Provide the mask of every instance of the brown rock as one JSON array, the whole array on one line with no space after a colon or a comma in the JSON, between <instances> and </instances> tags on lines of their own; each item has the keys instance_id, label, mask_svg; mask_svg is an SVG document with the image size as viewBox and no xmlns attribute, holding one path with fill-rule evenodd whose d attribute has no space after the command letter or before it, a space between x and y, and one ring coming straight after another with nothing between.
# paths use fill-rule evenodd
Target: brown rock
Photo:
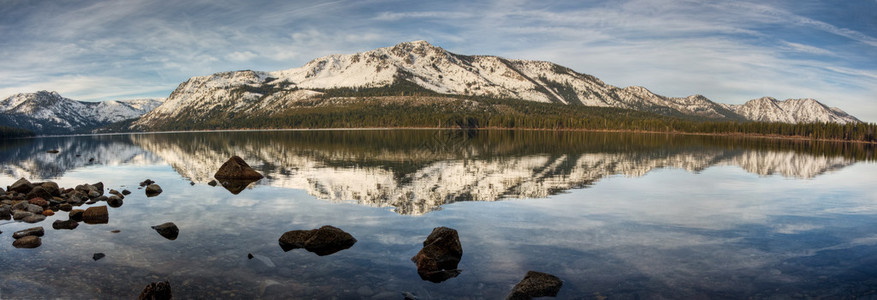
<instances>
[{"instance_id":1,"label":"brown rock","mask_svg":"<svg viewBox=\"0 0 877 300\"><path fill-rule=\"evenodd\" d=\"M41 246L41 240L39 237L35 236L27 236L15 240L12 245L16 248L36 248L40 246Z\"/></svg>"},{"instance_id":2,"label":"brown rock","mask_svg":"<svg viewBox=\"0 0 877 300\"><path fill-rule=\"evenodd\" d=\"M36 186L31 189L31 191L26 194L25 198L28 199L39 198L44 200L47 199L52 199L52 196L53 197L51 193L41 186Z\"/></svg>"},{"instance_id":3,"label":"brown rock","mask_svg":"<svg viewBox=\"0 0 877 300\"><path fill-rule=\"evenodd\" d=\"M329 255L351 247L358 241L351 235L338 228L327 225L318 229L308 230L295 230L284 233L279 240L280 245L283 250L287 251L298 248L303 248L320 256Z\"/></svg>"},{"instance_id":4,"label":"brown rock","mask_svg":"<svg viewBox=\"0 0 877 300\"><path fill-rule=\"evenodd\" d=\"M45 216L41 214L33 214L35 215L28 216L24 218L20 219L24 222L29 223L37 223L42 221L46 219L46 216Z\"/></svg>"},{"instance_id":5,"label":"brown rock","mask_svg":"<svg viewBox=\"0 0 877 300\"><path fill-rule=\"evenodd\" d=\"M173 299L171 288L168 280L161 282L153 282L146 286L137 299L142 300L162 300Z\"/></svg>"},{"instance_id":6,"label":"brown rock","mask_svg":"<svg viewBox=\"0 0 877 300\"><path fill-rule=\"evenodd\" d=\"M422 279L434 282L441 282L457 276L460 272L457 268L463 254L461 244L456 230L445 227L436 227L423 243L423 247L411 260L416 264L418 273Z\"/></svg>"},{"instance_id":7,"label":"brown rock","mask_svg":"<svg viewBox=\"0 0 877 300\"><path fill-rule=\"evenodd\" d=\"M221 180L224 179L251 180L257 180L263 178L263 175L253 169L241 158L237 156L232 156L229 160L224 163L215 174L214 177Z\"/></svg>"},{"instance_id":8,"label":"brown rock","mask_svg":"<svg viewBox=\"0 0 877 300\"><path fill-rule=\"evenodd\" d=\"M43 227L35 227L26 229L18 231L12 234L14 239L19 239L28 236L43 236L45 232Z\"/></svg>"},{"instance_id":9,"label":"brown rock","mask_svg":"<svg viewBox=\"0 0 877 300\"><path fill-rule=\"evenodd\" d=\"M55 212L50 209L47 209L42 212L43 217L44 216L51 216L55 214Z\"/></svg>"},{"instance_id":10,"label":"brown rock","mask_svg":"<svg viewBox=\"0 0 877 300\"><path fill-rule=\"evenodd\" d=\"M28 203L36 205L42 207L47 207L49 204L50 203L43 198L37 197L35 198L30 198L32 199L28 200Z\"/></svg>"},{"instance_id":11,"label":"brown rock","mask_svg":"<svg viewBox=\"0 0 877 300\"><path fill-rule=\"evenodd\" d=\"M524 278L516 285L506 299L522 300L529 299L536 297L556 297L563 283L559 278L553 275L545 273L533 271L528 271Z\"/></svg>"},{"instance_id":12,"label":"brown rock","mask_svg":"<svg viewBox=\"0 0 877 300\"><path fill-rule=\"evenodd\" d=\"M64 229L70 230L74 229L78 227L78 222L74 220L67 220L63 221L61 220L57 220L53 222L52 227L57 230Z\"/></svg>"},{"instance_id":13,"label":"brown rock","mask_svg":"<svg viewBox=\"0 0 877 300\"><path fill-rule=\"evenodd\" d=\"M31 183L27 180L24 178L22 178L17 181L11 185L7 187L7 191L12 192L22 193L26 193L30 192L33 187Z\"/></svg>"},{"instance_id":14,"label":"brown rock","mask_svg":"<svg viewBox=\"0 0 877 300\"><path fill-rule=\"evenodd\" d=\"M162 236L170 240L174 240L178 237L179 231L178 227L172 222L167 222L162 224L150 227L155 230Z\"/></svg>"},{"instance_id":15,"label":"brown rock","mask_svg":"<svg viewBox=\"0 0 877 300\"><path fill-rule=\"evenodd\" d=\"M159 185L155 184L150 184L146 186L145 192L147 197L153 197L158 195L163 192L162 191L161 187Z\"/></svg>"},{"instance_id":16,"label":"brown rock","mask_svg":"<svg viewBox=\"0 0 877 300\"><path fill-rule=\"evenodd\" d=\"M86 209L82 216L83 221L88 224L104 224L108 223L108 213L107 206L99 206L95 207L90 207Z\"/></svg>"},{"instance_id":17,"label":"brown rock","mask_svg":"<svg viewBox=\"0 0 877 300\"><path fill-rule=\"evenodd\" d=\"M72 220L81 221L85 212L85 210L79 209L72 209L68 214L68 218Z\"/></svg>"},{"instance_id":18,"label":"brown rock","mask_svg":"<svg viewBox=\"0 0 877 300\"><path fill-rule=\"evenodd\" d=\"M61 191L57 183L49 181L50 182L44 182L40 184L41 187L47 191L53 196L59 196L61 195Z\"/></svg>"}]
</instances>

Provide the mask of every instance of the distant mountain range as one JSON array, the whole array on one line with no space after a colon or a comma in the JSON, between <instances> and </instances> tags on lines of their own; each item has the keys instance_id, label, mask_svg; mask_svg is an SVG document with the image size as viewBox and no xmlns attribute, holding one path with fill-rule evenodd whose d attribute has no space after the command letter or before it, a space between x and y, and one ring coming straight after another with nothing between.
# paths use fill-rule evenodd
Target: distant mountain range
<instances>
[{"instance_id":1,"label":"distant mountain range","mask_svg":"<svg viewBox=\"0 0 877 300\"><path fill-rule=\"evenodd\" d=\"M22 93L14 95L0 101L0 126L6 126L27 129L42 134L59 134L82 133L120 121L136 118L154 109L162 103L162 99L143 99L112 101L94 102L77 101L63 97L56 92L40 91L35 93Z\"/></svg>"},{"instance_id":2,"label":"distant mountain range","mask_svg":"<svg viewBox=\"0 0 877 300\"><path fill-rule=\"evenodd\" d=\"M4 100L0 106L0 123L42 131L47 127L56 131L65 128L89 128L107 120L106 116L117 116L113 120L144 115L132 123L131 128L139 130L154 130L169 122L198 122L219 116L241 118L270 116L296 109L296 104L309 99L337 95L331 91L343 90L354 91L371 90L373 96L399 96L391 88L402 86L411 87L437 95L469 96L514 99L564 105L622 108L668 116L715 120L744 120L792 123L831 122L842 124L861 121L839 109L830 107L812 99L790 99L781 101L767 97L751 100L742 105L716 103L699 94L681 98L656 95L644 87L634 86L621 88L606 84L597 78L550 62L508 59L494 56L471 56L455 54L421 40L354 54L324 56L297 68L270 72L244 70L194 77L180 84L167 100L151 110L160 101L139 99L140 103L116 102L105 104L106 108L128 108L123 114L120 109L105 113L99 105L69 100L53 93L18 94Z\"/></svg>"}]
</instances>

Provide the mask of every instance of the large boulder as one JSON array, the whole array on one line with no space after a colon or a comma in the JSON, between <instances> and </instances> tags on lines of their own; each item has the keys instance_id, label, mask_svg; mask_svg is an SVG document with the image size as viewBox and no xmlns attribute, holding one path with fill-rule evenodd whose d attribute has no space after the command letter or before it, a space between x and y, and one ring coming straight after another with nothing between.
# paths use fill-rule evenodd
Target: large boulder
<instances>
[{"instance_id":1,"label":"large boulder","mask_svg":"<svg viewBox=\"0 0 877 300\"><path fill-rule=\"evenodd\" d=\"M230 180L258 180L264 177L263 175L253 169L241 158L237 156L231 156L219 169L214 175L215 178L221 180L225 179Z\"/></svg>"},{"instance_id":2,"label":"large boulder","mask_svg":"<svg viewBox=\"0 0 877 300\"><path fill-rule=\"evenodd\" d=\"M99 206L95 207L90 207L86 209L82 216L83 223L91 224L104 224L108 223L108 213L107 206Z\"/></svg>"},{"instance_id":3,"label":"large boulder","mask_svg":"<svg viewBox=\"0 0 877 300\"><path fill-rule=\"evenodd\" d=\"M171 288L169 281L165 281L161 282L153 282L147 285L141 293L138 298L140 300L164 300L173 299Z\"/></svg>"},{"instance_id":4,"label":"large boulder","mask_svg":"<svg viewBox=\"0 0 877 300\"><path fill-rule=\"evenodd\" d=\"M179 231L178 227L172 222L169 222L158 225L150 227L155 230L162 236L170 240L174 240L178 237Z\"/></svg>"},{"instance_id":5,"label":"large boulder","mask_svg":"<svg viewBox=\"0 0 877 300\"><path fill-rule=\"evenodd\" d=\"M158 185L153 183L146 186L145 191L146 196L149 197L153 197L158 195L163 192L162 191L161 187Z\"/></svg>"},{"instance_id":6,"label":"large boulder","mask_svg":"<svg viewBox=\"0 0 877 300\"><path fill-rule=\"evenodd\" d=\"M423 243L423 247L411 260L416 264L418 273L422 279L434 282L441 282L457 276L461 273L457 268L463 254L461 244L456 230L445 227L436 227Z\"/></svg>"},{"instance_id":7,"label":"large boulder","mask_svg":"<svg viewBox=\"0 0 877 300\"><path fill-rule=\"evenodd\" d=\"M511 293L507 296L506 300L526 300L538 297L556 297L563 283L559 278L553 275L545 273L533 271L528 271L524 278L514 287Z\"/></svg>"},{"instance_id":8,"label":"large boulder","mask_svg":"<svg viewBox=\"0 0 877 300\"><path fill-rule=\"evenodd\" d=\"M26 193L30 192L33 187L33 186L29 181L24 178L21 178L15 182L11 185L7 187L7 191L14 192L22 193Z\"/></svg>"},{"instance_id":9,"label":"large boulder","mask_svg":"<svg viewBox=\"0 0 877 300\"><path fill-rule=\"evenodd\" d=\"M53 199L53 195L46 189L42 186L35 186L26 194L25 198L28 199L38 198L45 199Z\"/></svg>"},{"instance_id":10,"label":"large boulder","mask_svg":"<svg viewBox=\"0 0 877 300\"><path fill-rule=\"evenodd\" d=\"M279 244L284 251L288 251L292 249L303 248L320 256L329 255L351 247L358 241L351 235L338 228L327 225L318 229L308 230L295 230L284 233L279 240Z\"/></svg>"}]
</instances>

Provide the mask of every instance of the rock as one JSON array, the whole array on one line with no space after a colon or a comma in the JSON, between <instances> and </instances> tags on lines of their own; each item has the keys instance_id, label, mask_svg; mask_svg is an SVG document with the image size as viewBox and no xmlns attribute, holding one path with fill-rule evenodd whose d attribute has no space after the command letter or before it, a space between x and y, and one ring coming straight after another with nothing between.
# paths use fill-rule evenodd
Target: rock
<instances>
[{"instance_id":1,"label":"rock","mask_svg":"<svg viewBox=\"0 0 877 300\"><path fill-rule=\"evenodd\" d=\"M12 210L19 210L26 211L30 203L27 201L21 201L14 203L11 207Z\"/></svg>"},{"instance_id":2,"label":"rock","mask_svg":"<svg viewBox=\"0 0 877 300\"><path fill-rule=\"evenodd\" d=\"M31 191L26 194L25 198L28 199L39 198L44 200L45 202L45 199L52 199L52 197L51 193L41 186L35 186L35 187L31 189Z\"/></svg>"},{"instance_id":3,"label":"rock","mask_svg":"<svg viewBox=\"0 0 877 300\"><path fill-rule=\"evenodd\" d=\"M67 211L68 212L72 210L73 208L73 206L72 205L68 203L64 203L64 204L59 205L59 209L63 211Z\"/></svg>"},{"instance_id":4,"label":"rock","mask_svg":"<svg viewBox=\"0 0 877 300\"><path fill-rule=\"evenodd\" d=\"M7 219L11 216L12 210L10 205L0 205L0 219Z\"/></svg>"},{"instance_id":5,"label":"rock","mask_svg":"<svg viewBox=\"0 0 877 300\"><path fill-rule=\"evenodd\" d=\"M208 185L211 186L215 187L217 185L217 181L215 180L210 180L212 181L208 182Z\"/></svg>"},{"instance_id":6,"label":"rock","mask_svg":"<svg viewBox=\"0 0 877 300\"><path fill-rule=\"evenodd\" d=\"M227 190L233 194L236 195L243 191L245 189L253 182L258 180L222 180L222 186Z\"/></svg>"},{"instance_id":7,"label":"rock","mask_svg":"<svg viewBox=\"0 0 877 300\"><path fill-rule=\"evenodd\" d=\"M123 195L127 195L131 194L131 191L130 191L126 189L124 189L123 191L122 189L122 193Z\"/></svg>"},{"instance_id":8,"label":"rock","mask_svg":"<svg viewBox=\"0 0 877 300\"><path fill-rule=\"evenodd\" d=\"M42 221L46 219L46 216L41 214L33 214L33 215L25 217L21 219L23 222L30 223L37 223Z\"/></svg>"},{"instance_id":9,"label":"rock","mask_svg":"<svg viewBox=\"0 0 877 300\"><path fill-rule=\"evenodd\" d=\"M25 211L35 214L42 214L43 210L44 211L43 207L33 204L27 204L25 208Z\"/></svg>"},{"instance_id":10,"label":"rock","mask_svg":"<svg viewBox=\"0 0 877 300\"><path fill-rule=\"evenodd\" d=\"M115 195L112 196L110 196L107 200L108 205L111 207L115 208L119 207L123 205L123 199Z\"/></svg>"},{"instance_id":11,"label":"rock","mask_svg":"<svg viewBox=\"0 0 877 300\"><path fill-rule=\"evenodd\" d=\"M58 230L64 229L68 230L72 230L78 227L78 222L74 220L64 220L66 221L59 220L55 220L52 225L53 229Z\"/></svg>"},{"instance_id":12,"label":"rock","mask_svg":"<svg viewBox=\"0 0 877 300\"><path fill-rule=\"evenodd\" d=\"M173 298L169 281L165 281L161 282L153 282L146 286L139 296L138 300L164 300Z\"/></svg>"},{"instance_id":13,"label":"rock","mask_svg":"<svg viewBox=\"0 0 877 300\"><path fill-rule=\"evenodd\" d=\"M524 278L514 287L506 299L512 299L516 300L521 299L531 299L535 297L556 297L563 283L559 278L553 275L545 273L533 271L528 271Z\"/></svg>"},{"instance_id":14,"label":"rock","mask_svg":"<svg viewBox=\"0 0 877 300\"><path fill-rule=\"evenodd\" d=\"M59 150L55 149L49 149L51 150L47 150L46 152L52 154L56 154L60 152Z\"/></svg>"},{"instance_id":15,"label":"rock","mask_svg":"<svg viewBox=\"0 0 877 300\"><path fill-rule=\"evenodd\" d=\"M117 195L115 196L123 197L121 193L118 191L114 189L110 189L108 193L112 195Z\"/></svg>"},{"instance_id":16,"label":"rock","mask_svg":"<svg viewBox=\"0 0 877 300\"><path fill-rule=\"evenodd\" d=\"M418 273L422 279L434 282L441 282L457 276L461 273L457 268L463 254L461 244L456 230L445 227L436 227L423 243L423 247L411 260L416 264Z\"/></svg>"},{"instance_id":17,"label":"rock","mask_svg":"<svg viewBox=\"0 0 877 300\"><path fill-rule=\"evenodd\" d=\"M169 222L158 225L150 227L155 230L162 236L170 240L174 240L178 237L179 231L178 227L172 222Z\"/></svg>"},{"instance_id":18,"label":"rock","mask_svg":"<svg viewBox=\"0 0 877 300\"><path fill-rule=\"evenodd\" d=\"M27 211L15 210L13 212L13 219L16 220L24 220L22 219L35 215L32 213Z\"/></svg>"},{"instance_id":19,"label":"rock","mask_svg":"<svg viewBox=\"0 0 877 300\"><path fill-rule=\"evenodd\" d=\"M54 211L50 209L47 209L42 212L43 217L44 216L51 216L55 214L55 212Z\"/></svg>"},{"instance_id":20,"label":"rock","mask_svg":"<svg viewBox=\"0 0 877 300\"><path fill-rule=\"evenodd\" d=\"M151 184L155 183L154 181L150 179L143 180L145 181L139 183L139 186L143 187Z\"/></svg>"},{"instance_id":21,"label":"rock","mask_svg":"<svg viewBox=\"0 0 877 300\"><path fill-rule=\"evenodd\" d=\"M12 245L16 248L36 248L40 246L41 246L41 240L39 237L35 236L27 236L15 240Z\"/></svg>"},{"instance_id":22,"label":"rock","mask_svg":"<svg viewBox=\"0 0 877 300\"><path fill-rule=\"evenodd\" d=\"M108 213L107 206L99 206L95 207L90 207L86 209L82 216L83 221L88 224L104 224L108 223Z\"/></svg>"},{"instance_id":23,"label":"rock","mask_svg":"<svg viewBox=\"0 0 877 300\"><path fill-rule=\"evenodd\" d=\"M26 229L18 231L12 234L14 239L19 239L28 236L43 236L45 232L43 227L34 227Z\"/></svg>"},{"instance_id":24,"label":"rock","mask_svg":"<svg viewBox=\"0 0 877 300\"><path fill-rule=\"evenodd\" d=\"M308 230L295 230L284 233L279 240L279 244L284 251L288 251L294 249L303 248L320 256L328 255L351 247L358 241L351 235L338 228L327 225L318 229Z\"/></svg>"},{"instance_id":25,"label":"rock","mask_svg":"<svg viewBox=\"0 0 877 300\"><path fill-rule=\"evenodd\" d=\"M97 182L97 183L90 185L93 186L102 196L104 193L104 184L101 182Z\"/></svg>"},{"instance_id":26,"label":"rock","mask_svg":"<svg viewBox=\"0 0 877 300\"><path fill-rule=\"evenodd\" d=\"M68 218L72 220L81 221L85 212L85 210L79 209L72 209L68 214Z\"/></svg>"},{"instance_id":27,"label":"rock","mask_svg":"<svg viewBox=\"0 0 877 300\"><path fill-rule=\"evenodd\" d=\"M40 184L41 187L47 191L53 196L59 196L61 195L60 188L57 184L57 183L49 181L50 182L44 182Z\"/></svg>"},{"instance_id":28,"label":"rock","mask_svg":"<svg viewBox=\"0 0 877 300\"><path fill-rule=\"evenodd\" d=\"M219 169L215 174L214 177L221 180L225 179L234 180L259 180L264 176L253 169L241 158L237 156L231 156Z\"/></svg>"},{"instance_id":29,"label":"rock","mask_svg":"<svg viewBox=\"0 0 877 300\"><path fill-rule=\"evenodd\" d=\"M37 198L30 198L32 199L28 200L28 203L42 207L47 207L49 204L49 202L43 198L39 197L35 197Z\"/></svg>"},{"instance_id":30,"label":"rock","mask_svg":"<svg viewBox=\"0 0 877 300\"><path fill-rule=\"evenodd\" d=\"M247 257L249 258L247 259L253 259L254 257L255 256L251 253L248 253Z\"/></svg>"},{"instance_id":31,"label":"rock","mask_svg":"<svg viewBox=\"0 0 877 300\"><path fill-rule=\"evenodd\" d=\"M147 197L153 197L158 195L163 192L162 191L161 187L159 185L155 184L148 184L150 185L146 186L145 192Z\"/></svg>"},{"instance_id":32,"label":"rock","mask_svg":"<svg viewBox=\"0 0 877 300\"><path fill-rule=\"evenodd\" d=\"M106 255L103 253L94 253L93 256L93 260L96 261L101 259L105 257Z\"/></svg>"},{"instance_id":33,"label":"rock","mask_svg":"<svg viewBox=\"0 0 877 300\"><path fill-rule=\"evenodd\" d=\"M17 181L11 185L7 187L7 191L12 192L22 193L26 193L30 192L33 187L31 183L27 180L23 178L22 178Z\"/></svg>"}]
</instances>

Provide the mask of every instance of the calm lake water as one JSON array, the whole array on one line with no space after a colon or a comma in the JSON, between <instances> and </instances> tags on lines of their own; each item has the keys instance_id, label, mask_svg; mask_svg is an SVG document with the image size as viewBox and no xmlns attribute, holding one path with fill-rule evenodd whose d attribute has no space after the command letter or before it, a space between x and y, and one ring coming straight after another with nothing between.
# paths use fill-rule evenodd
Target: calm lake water
<instances>
[{"instance_id":1,"label":"calm lake water","mask_svg":"<svg viewBox=\"0 0 877 300\"><path fill-rule=\"evenodd\" d=\"M53 180L63 188L101 181L107 188L132 190L121 207L109 209L109 224L81 225L74 230L52 230L52 221L68 219L64 211L37 224L0 220L0 299L31 298L135 298L150 281L170 280L174 295L181 299L198 298L286 299L290 298L401 299L404 292L422 299L502 299L529 269L549 273L565 280L558 299L628 299L877 297L877 170L872 149L866 146L734 138L602 133L497 131L344 131L212 132L65 137L2 141L0 186L4 187L23 177L33 181ZM458 229L463 249L460 275L439 283L421 280L410 258L419 251L426 236L438 225ZM351 248L323 257L299 248L284 253L277 240L285 231L316 228L331 224L350 233L359 241ZM240 190L207 185L216 169L232 155L238 155L267 177ZM12 248L12 232L37 225L47 229L39 249ZM177 240L166 240L150 227L172 221L181 229ZM148 177L165 190L160 196L147 198L137 184ZM93 253L106 253L106 258L94 261Z\"/></svg>"}]
</instances>

